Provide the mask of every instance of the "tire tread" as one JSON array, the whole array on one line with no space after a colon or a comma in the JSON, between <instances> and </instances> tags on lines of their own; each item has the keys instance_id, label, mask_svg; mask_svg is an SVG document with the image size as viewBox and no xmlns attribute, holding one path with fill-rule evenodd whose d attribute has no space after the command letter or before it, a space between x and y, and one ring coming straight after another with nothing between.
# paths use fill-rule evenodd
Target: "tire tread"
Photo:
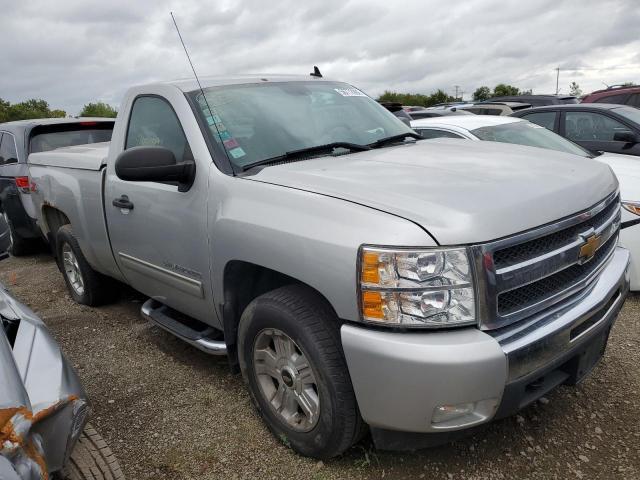
<instances>
[{"instance_id":1,"label":"tire tread","mask_svg":"<svg viewBox=\"0 0 640 480\"><path fill-rule=\"evenodd\" d=\"M80 436L72 453L65 471L62 478L65 480L124 480L125 477L115 456L108 445L100 435L91 425L87 425Z\"/></svg>"}]
</instances>

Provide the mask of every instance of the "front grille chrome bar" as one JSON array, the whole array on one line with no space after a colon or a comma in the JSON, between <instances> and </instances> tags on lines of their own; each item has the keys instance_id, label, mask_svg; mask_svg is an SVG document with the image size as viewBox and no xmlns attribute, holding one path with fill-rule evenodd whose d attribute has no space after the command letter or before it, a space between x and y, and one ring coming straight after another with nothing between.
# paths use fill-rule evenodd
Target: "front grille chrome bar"
<instances>
[{"instance_id":1,"label":"front grille chrome bar","mask_svg":"<svg viewBox=\"0 0 640 480\"><path fill-rule=\"evenodd\" d=\"M477 290L479 327L484 330L500 328L528 317L558 303L588 286L595 278L614 250L621 219L618 192L615 192L588 210L548 225L497 241L471 247L471 253L478 282ZM572 283L570 274L562 274L570 283L558 290L558 274L569 267L574 267L570 272L580 269L586 273ZM581 255L589 239L597 244L597 249L606 248L607 252L596 250L591 256ZM509 295L509 308L501 308L500 295L518 289L517 303L513 304L515 292ZM536 294L528 303L525 288L529 284ZM546 282L555 287L545 295ZM493 256L502 258L497 267ZM502 252L509 252L509 262L503 261L507 256ZM547 252L542 248L550 245L554 247ZM550 282L540 281L548 277ZM586 266L592 260L595 264Z\"/></svg>"}]
</instances>

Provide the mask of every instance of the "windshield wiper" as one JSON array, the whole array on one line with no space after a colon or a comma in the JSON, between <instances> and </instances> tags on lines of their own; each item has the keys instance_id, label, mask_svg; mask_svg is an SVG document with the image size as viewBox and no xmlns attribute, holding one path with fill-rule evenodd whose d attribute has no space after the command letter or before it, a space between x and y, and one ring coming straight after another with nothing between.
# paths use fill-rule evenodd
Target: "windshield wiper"
<instances>
[{"instance_id":1,"label":"windshield wiper","mask_svg":"<svg viewBox=\"0 0 640 480\"><path fill-rule=\"evenodd\" d=\"M334 142L327 144L314 146L296 150L289 151L282 155L250 163L241 167L243 172L244 171L257 166L266 165L279 162L284 160L288 160L308 156L309 154L326 152L330 153L337 148L341 148L356 151L361 151L370 150L371 146L357 144L348 142Z\"/></svg>"},{"instance_id":2,"label":"windshield wiper","mask_svg":"<svg viewBox=\"0 0 640 480\"><path fill-rule=\"evenodd\" d=\"M369 147L374 148L378 148L383 146L403 140L408 137L414 138L418 140L424 138L417 133L413 132L408 132L406 133L400 134L380 139L368 145Z\"/></svg>"}]
</instances>

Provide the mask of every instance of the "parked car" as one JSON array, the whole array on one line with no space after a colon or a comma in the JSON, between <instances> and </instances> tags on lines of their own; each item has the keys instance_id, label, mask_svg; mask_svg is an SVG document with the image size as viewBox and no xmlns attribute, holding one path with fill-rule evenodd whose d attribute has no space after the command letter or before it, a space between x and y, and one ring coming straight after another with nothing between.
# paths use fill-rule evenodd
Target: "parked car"
<instances>
[{"instance_id":1,"label":"parked car","mask_svg":"<svg viewBox=\"0 0 640 480\"><path fill-rule=\"evenodd\" d=\"M28 179L27 158L30 153L50 150L55 148L110 140L114 119L88 118L64 118L28 120L0 123L0 214L10 227L7 233L11 241L9 252L16 256L27 253L34 242L40 240L42 234L35 222L35 215L31 198L31 186Z\"/></svg>"},{"instance_id":2,"label":"parked car","mask_svg":"<svg viewBox=\"0 0 640 480\"><path fill-rule=\"evenodd\" d=\"M412 121L412 127L425 138L455 138L479 141L489 141L509 143L560 151L591 159L595 159L610 166L619 180L623 210L622 215L622 222L637 220L640 215L640 163L635 156L607 153L595 156L587 150L547 129L523 119L511 117L495 117L477 116L475 117L453 117L416 121ZM620 233L620 243L632 253L630 272L631 291L640 291L640 226L626 229Z\"/></svg>"},{"instance_id":3,"label":"parked car","mask_svg":"<svg viewBox=\"0 0 640 480\"><path fill-rule=\"evenodd\" d=\"M392 113L407 125L409 125L412 118L403 108L401 103L397 102L378 102L385 108Z\"/></svg>"},{"instance_id":4,"label":"parked car","mask_svg":"<svg viewBox=\"0 0 640 480\"><path fill-rule=\"evenodd\" d=\"M516 111L524 109L530 108L531 104L519 102L508 102L506 101L502 102L497 101L493 102L483 102L468 106L463 106L459 108L463 109L471 113L478 115L505 116L509 115Z\"/></svg>"},{"instance_id":5,"label":"parked car","mask_svg":"<svg viewBox=\"0 0 640 480\"><path fill-rule=\"evenodd\" d=\"M633 107L640 108L640 85L619 85L615 86L612 86L605 89L595 91L589 94L582 99L582 103L602 103L627 105Z\"/></svg>"},{"instance_id":6,"label":"parked car","mask_svg":"<svg viewBox=\"0 0 640 480\"><path fill-rule=\"evenodd\" d=\"M500 96L491 98L479 103L496 102L517 102L530 104L535 107L551 105L574 104L579 103L579 99L577 97L570 95L564 95L526 94L524 95Z\"/></svg>"},{"instance_id":7,"label":"parked car","mask_svg":"<svg viewBox=\"0 0 640 480\"><path fill-rule=\"evenodd\" d=\"M54 478L58 480L125 480L119 464L102 438L87 422L90 410L86 394L77 375L42 321L27 307L15 299L4 286L0 283L0 480L29 480ZM3 253L5 259L9 254Z\"/></svg>"},{"instance_id":8,"label":"parked car","mask_svg":"<svg viewBox=\"0 0 640 480\"><path fill-rule=\"evenodd\" d=\"M402 107L405 112L411 113L411 112L424 110L427 107L421 106L404 106Z\"/></svg>"},{"instance_id":9,"label":"parked car","mask_svg":"<svg viewBox=\"0 0 640 480\"><path fill-rule=\"evenodd\" d=\"M416 120L424 118L433 118L452 115L471 115L472 113L457 107L433 107L425 110L411 112L410 115L412 120Z\"/></svg>"},{"instance_id":10,"label":"parked car","mask_svg":"<svg viewBox=\"0 0 640 480\"><path fill-rule=\"evenodd\" d=\"M345 451L369 429L378 448L413 449L444 442L474 427L511 414L562 384L574 384L585 378L602 355L610 329L628 293L629 251L617 246L620 212L617 180L607 165L558 152L487 142L460 142L444 145L426 141L372 99L350 84L315 77L267 75L200 80L162 83L132 88L125 95L110 143L31 154L29 161L40 226L55 239L55 249L70 294L78 303L95 304L109 299L109 277L126 283L150 297L142 308L143 316L192 345L211 354L227 354L232 368L241 370L252 399L271 431L299 453L325 459Z\"/></svg>"},{"instance_id":11,"label":"parked car","mask_svg":"<svg viewBox=\"0 0 640 480\"><path fill-rule=\"evenodd\" d=\"M632 107L610 104L588 103L572 105L558 105L550 107L541 107L515 112L512 116L525 119L551 130L594 153L602 151L606 152L640 156L640 110Z\"/></svg>"}]
</instances>

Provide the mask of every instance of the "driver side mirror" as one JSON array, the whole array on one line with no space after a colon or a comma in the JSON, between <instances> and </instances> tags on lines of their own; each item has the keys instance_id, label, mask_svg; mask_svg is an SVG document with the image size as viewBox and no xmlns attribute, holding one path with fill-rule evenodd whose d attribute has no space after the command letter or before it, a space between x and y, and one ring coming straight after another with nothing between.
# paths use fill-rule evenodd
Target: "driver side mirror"
<instances>
[{"instance_id":1,"label":"driver side mirror","mask_svg":"<svg viewBox=\"0 0 640 480\"><path fill-rule=\"evenodd\" d=\"M632 145L636 144L640 142L639 136L630 131L623 131L614 133L613 141L625 142Z\"/></svg>"},{"instance_id":2,"label":"driver side mirror","mask_svg":"<svg viewBox=\"0 0 640 480\"><path fill-rule=\"evenodd\" d=\"M192 184L195 176L195 162L191 160L177 162L174 153L165 147L151 146L138 146L123 151L117 158L115 164L115 172L119 179L130 181L167 182L177 182L179 191L187 191Z\"/></svg>"}]
</instances>

